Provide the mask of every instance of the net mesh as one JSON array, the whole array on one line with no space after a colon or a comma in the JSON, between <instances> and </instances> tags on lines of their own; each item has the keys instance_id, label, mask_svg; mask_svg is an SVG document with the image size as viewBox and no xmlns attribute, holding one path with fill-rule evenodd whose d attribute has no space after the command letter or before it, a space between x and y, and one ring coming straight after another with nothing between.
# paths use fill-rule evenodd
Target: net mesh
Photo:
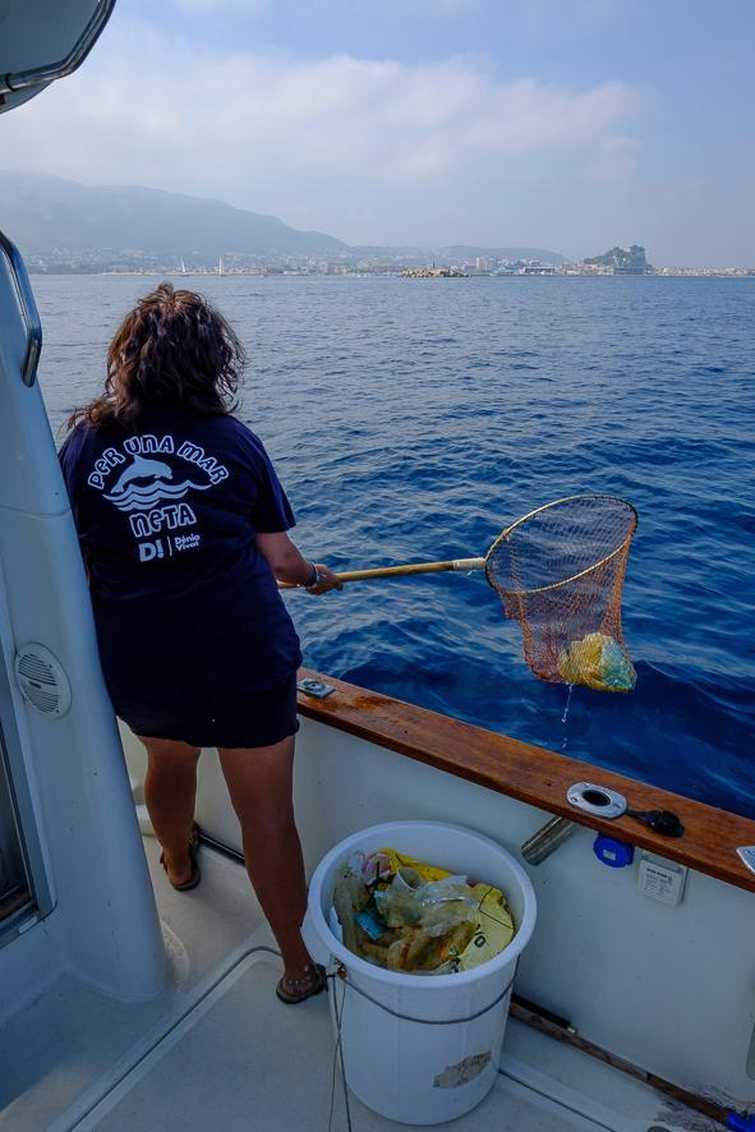
<instances>
[{"instance_id":1,"label":"net mesh","mask_svg":"<svg viewBox=\"0 0 755 1132\"><path fill-rule=\"evenodd\" d=\"M565 498L533 512L504 532L490 550L486 562L486 578L501 596L506 616L521 622L525 659L535 675L549 682L585 685L603 691L629 691L634 687L636 676L623 639L621 620L621 599L629 552L637 524L636 512L630 504L610 496L594 495Z\"/></svg>"}]
</instances>

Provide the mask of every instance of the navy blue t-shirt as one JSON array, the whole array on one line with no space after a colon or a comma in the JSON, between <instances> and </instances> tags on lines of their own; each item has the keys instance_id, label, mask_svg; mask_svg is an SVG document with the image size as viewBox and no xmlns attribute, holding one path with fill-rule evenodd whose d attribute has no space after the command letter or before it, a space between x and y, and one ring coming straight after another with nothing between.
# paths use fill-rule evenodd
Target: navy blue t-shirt
<instances>
[{"instance_id":1,"label":"navy blue t-shirt","mask_svg":"<svg viewBox=\"0 0 755 1132\"><path fill-rule=\"evenodd\" d=\"M261 441L236 418L226 415L210 417L184 410L155 409L144 415L133 430L110 425L96 429L81 423L66 440L59 455L89 576L103 670L116 710L125 717L195 696L204 701L269 687L290 677L301 662L299 642L268 563L256 548L255 534L288 531L295 523L292 509Z\"/></svg>"}]
</instances>

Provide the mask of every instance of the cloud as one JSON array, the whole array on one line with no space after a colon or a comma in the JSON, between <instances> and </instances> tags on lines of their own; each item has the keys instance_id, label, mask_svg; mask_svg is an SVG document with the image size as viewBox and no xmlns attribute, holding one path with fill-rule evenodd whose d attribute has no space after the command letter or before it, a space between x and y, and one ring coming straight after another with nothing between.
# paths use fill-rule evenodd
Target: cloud
<instances>
[{"instance_id":1,"label":"cloud","mask_svg":"<svg viewBox=\"0 0 755 1132\"><path fill-rule=\"evenodd\" d=\"M456 206L441 199L444 185L526 173L528 161L569 159L588 172L593 162L620 160L627 176L630 144L627 127L641 105L636 91L625 83L611 82L581 88L526 79L503 83L482 60L461 58L425 65L358 59L345 54L311 62L244 52L220 54L164 36L148 23L120 19L79 74L60 83L2 121L4 141L0 161L6 167L49 172L93 183L140 184L231 199L248 207L331 226L348 210L347 194L362 195L360 212L386 194L400 210L402 194L431 194L439 208Z\"/></svg>"},{"instance_id":2,"label":"cloud","mask_svg":"<svg viewBox=\"0 0 755 1132\"><path fill-rule=\"evenodd\" d=\"M477 14L481 11L483 0L371 0L370 7L373 12L378 8L404 16L410 15L435 16L455 18ZM273 0L171 0L172 6L180 12L191 15L223 15L227 14L239 17L252 18L273 9ZM296 18L294 9L292 18ZM349 5L352 0L345 0Z\"/></svg>"},{"instance_id":3,"label":"cloud","mask_svg":"<svg viewBox=\"0 0 755 1132\"><path fill-rule=\"evenodd\" d=\"M425 15L434 15L453 18L474 15L480 12L483 6L483 0L399 0L399 4L394 0L388 0L389 6L400 7L404 13L410 12L420 12Z\"/></svg>"},{"instance_id":4,"label":"cloud","mask_svg":"<svg viewBox=\"0 0 755 1132\"><path fill-rule=\"evenodd\" d=\"M218 16L227 14L247 17L259 15L270 7L270 0L173 0L173 7L186 14L194 14Z\"/></svg>"},{"instance_id":5,"label":"cloud","mask_svg":"<svg viewBox=\"0 0 755 1132\"><path fill-rule=\"evenodd\" d=\"M636 139L619 135L605 138L601 142L588 166L588 172L595 180L604 182L619 181L623 182L635 172L637 160L638 144Z\"/></svg>"}]
</instances>

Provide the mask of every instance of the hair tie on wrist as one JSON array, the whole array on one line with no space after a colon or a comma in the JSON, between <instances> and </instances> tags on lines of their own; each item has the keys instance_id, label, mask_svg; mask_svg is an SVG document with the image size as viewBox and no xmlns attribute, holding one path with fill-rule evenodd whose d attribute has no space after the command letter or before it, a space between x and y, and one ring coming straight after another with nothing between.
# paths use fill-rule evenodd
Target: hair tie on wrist
<instances>
[{"instance_id":1,"label":"hair tie on wrist","mask_svg":"<svg viewBox=\"0 0 755 1132\"><path fill-rule=\"evenodd\" d=\"M322 578L316 564L312 563L312 572L309 579L305 584L305 588L311 589L319 585L322 580Z\"/></svg>"}]
</instances>

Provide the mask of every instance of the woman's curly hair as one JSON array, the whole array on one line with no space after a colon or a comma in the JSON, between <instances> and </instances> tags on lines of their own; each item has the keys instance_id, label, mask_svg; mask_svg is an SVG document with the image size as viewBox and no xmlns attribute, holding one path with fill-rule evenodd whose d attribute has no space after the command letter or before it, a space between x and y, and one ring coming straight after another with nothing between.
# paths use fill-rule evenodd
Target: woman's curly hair
<instances>
[{"instance_id":1,"label":"woman's curly hair","mask_svg":"<svg viewBox=\"0 0 755 1132\"><path fill-rule=\"evenodd\" d=\"M152 292L141 298L134 309L123 320L109 347L107 355L107 374L104 393L87 405L74 411L68 422L69 429L82 421L96 428L108 424L135 425L145 410L158 406L184 407L206 415L222 415L235 409L235 398L246 361L245 350L234 331L223 317L203 296L188 290L175 290L170 283L163 282Z\"/></svg>"}]
</instances>

